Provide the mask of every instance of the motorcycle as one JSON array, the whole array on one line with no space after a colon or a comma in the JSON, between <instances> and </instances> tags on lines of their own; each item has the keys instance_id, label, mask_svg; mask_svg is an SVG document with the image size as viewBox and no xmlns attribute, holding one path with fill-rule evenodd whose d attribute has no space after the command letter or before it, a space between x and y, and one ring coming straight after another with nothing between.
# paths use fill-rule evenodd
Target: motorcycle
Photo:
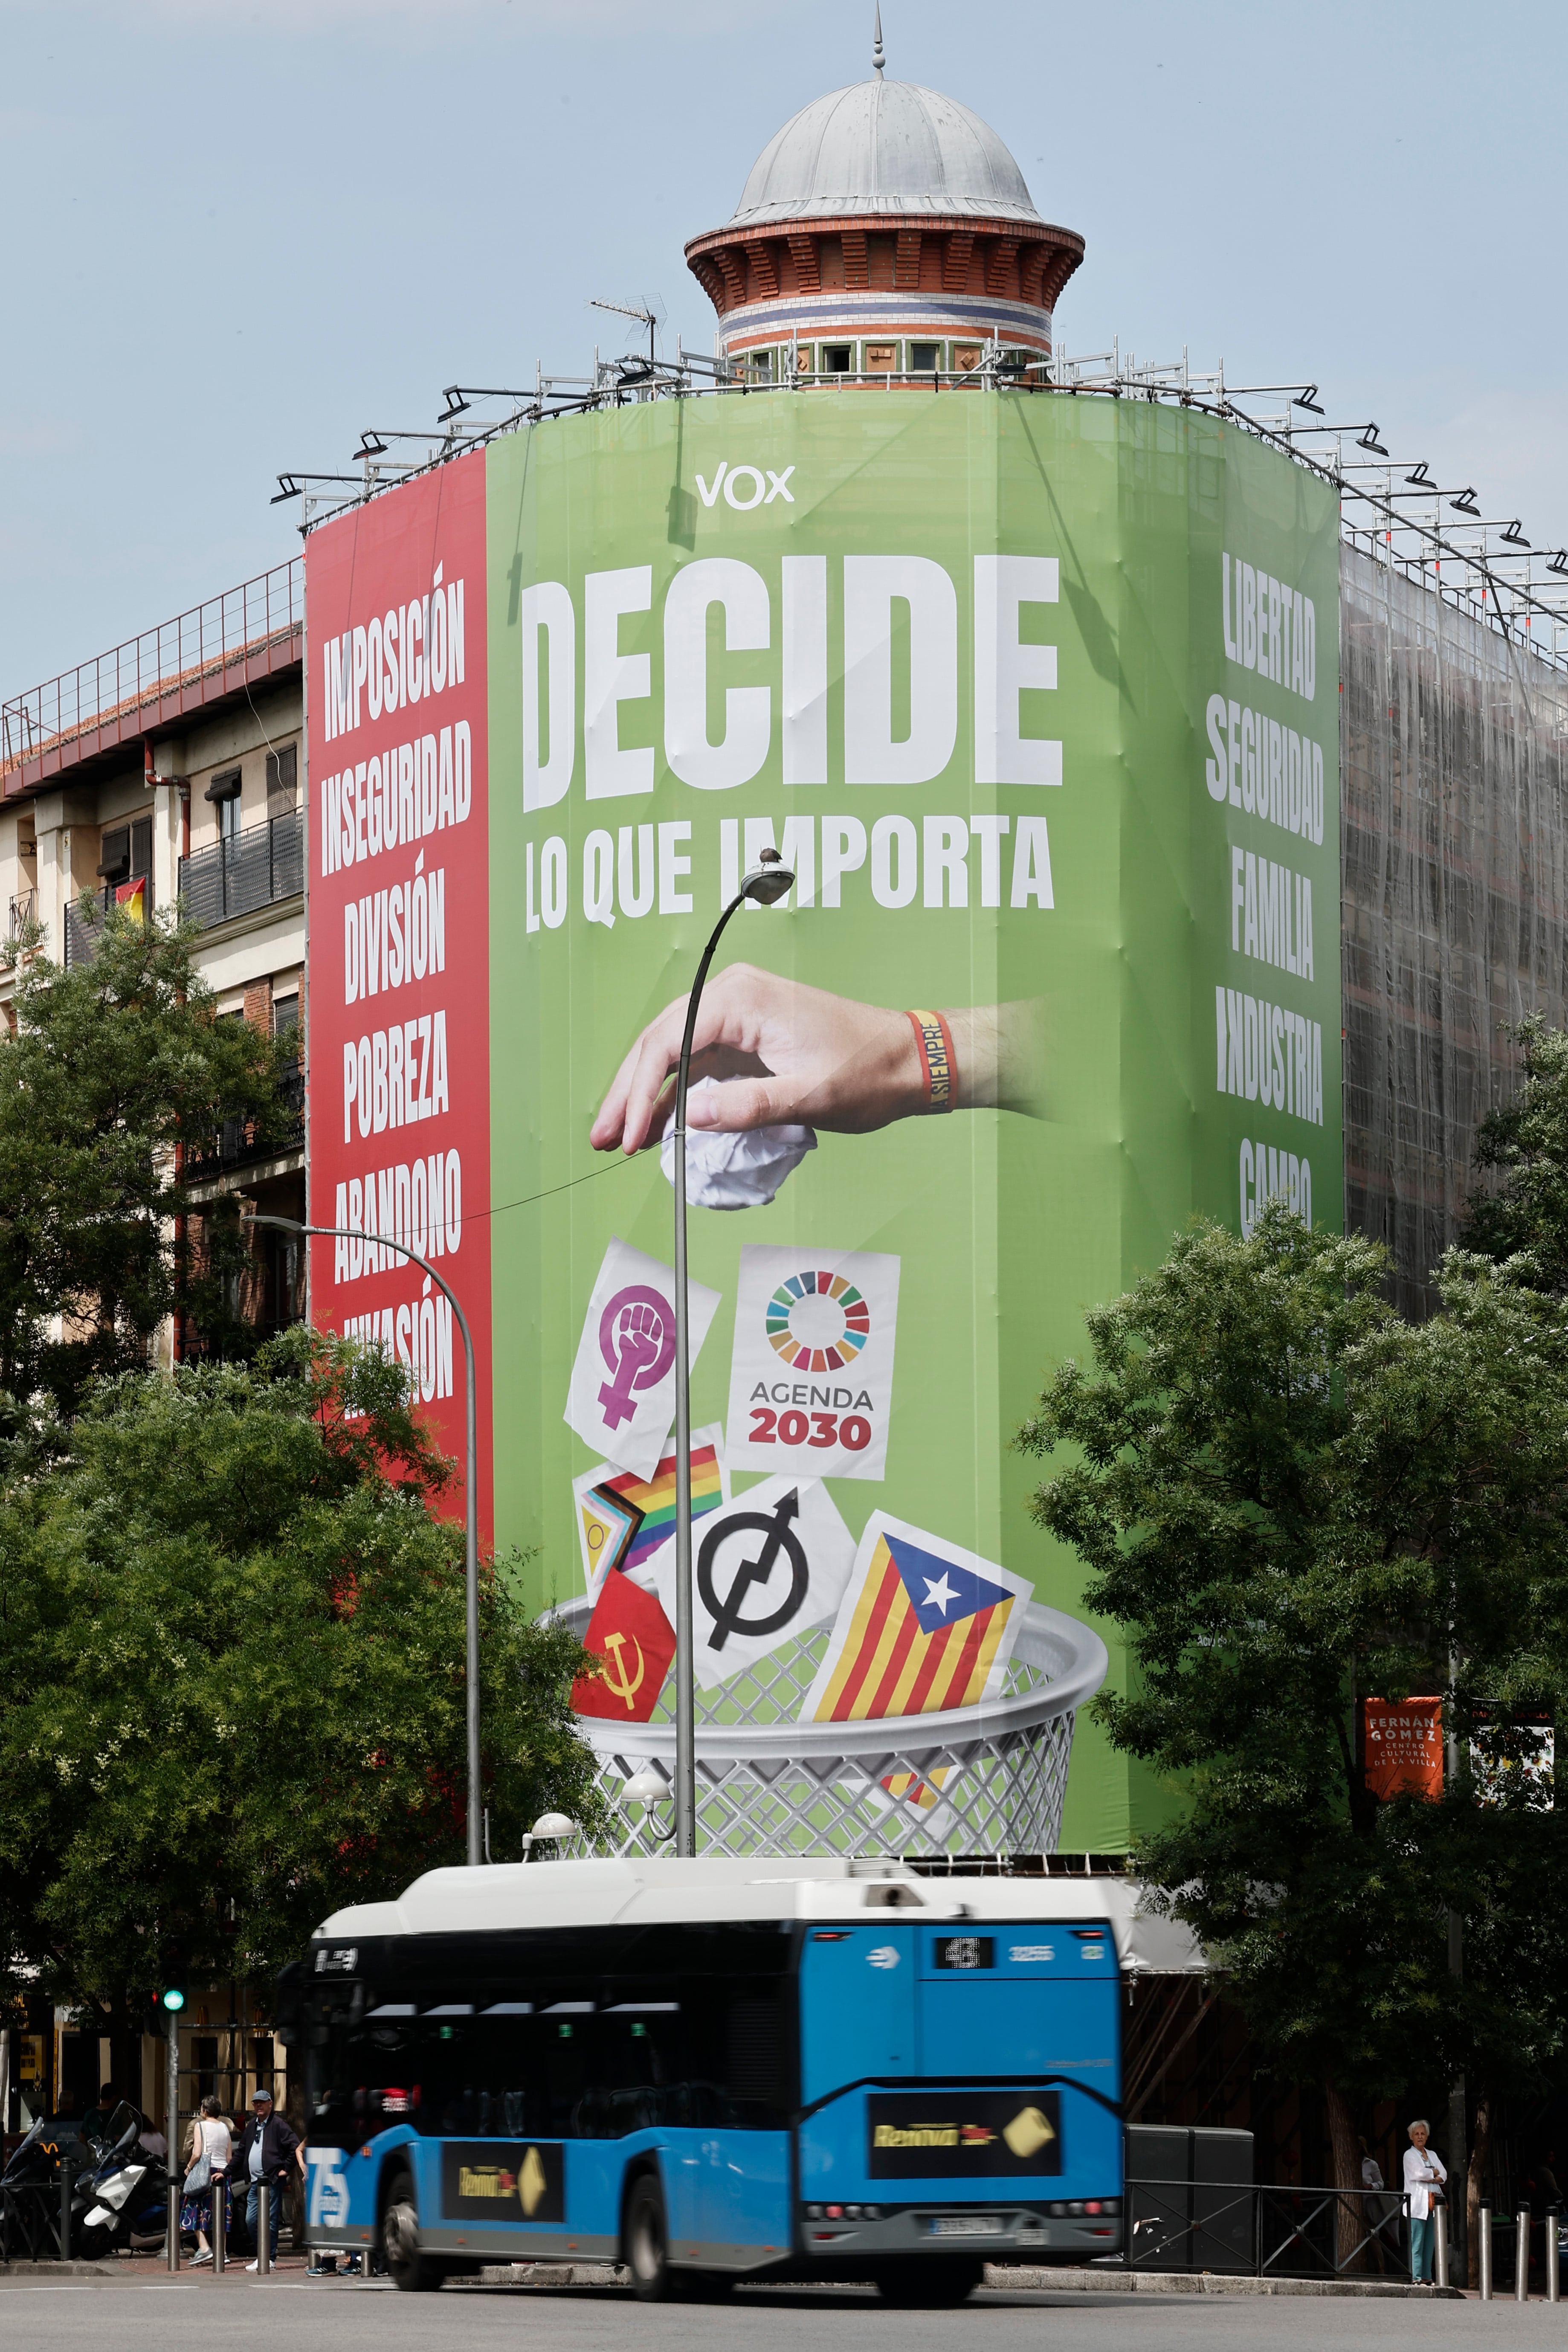
<instances>
[{"instance_id":1,"label":"motorcycle","mask_svg":"<svg viewBox=\"0 0 1568 2352\"><path fill-rule=\"evenodd\" d=\"M112 2252L154 2251L165 2242L170 2181L163 2163L138 2146L142 2119L123 2102L110 2120L110 2144L99 2143L93 2152L98 2160L80 2173L73 2191L72 2250L80 2259L92 2260Z\"/></svg>"}]
</instances>

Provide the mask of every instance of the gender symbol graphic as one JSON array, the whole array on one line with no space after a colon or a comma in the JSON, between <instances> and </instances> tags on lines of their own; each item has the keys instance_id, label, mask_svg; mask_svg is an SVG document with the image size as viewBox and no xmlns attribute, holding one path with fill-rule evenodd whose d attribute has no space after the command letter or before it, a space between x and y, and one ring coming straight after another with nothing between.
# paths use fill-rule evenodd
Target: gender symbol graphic
<instances>
[{"instance_id":1,"label":"gender symbol graphic","mask_svg":"<svg viewBox=\"0 0 1568 2352\"><path fill-rule=\"evenodd\" d=\"M611 1430L632 1418L637 1410L636 1391L652 1390L663 1379L673 1362L675 1349L674 1317L667 1301L656 1289L635 1284L617 1292L607 1304L600 1320L599 1347L613 1379L600 1387L597 1397Z\"/></svg>"},{"instance_id":2,"label":"gender symbol graphic","mask_svg":"<svg viewBox=\"0 0 1568 2352\"><path fill-rule=\"evenodd\" d=\"M721 1652L731 1633L760 1637L778 1631L792 1621L806 1597L809 1575L806 1555L790 1523L799 1516L799 1492L793 1488L780 1498L773 1513L727 1512L708 1533L699 1552L697 1580L700 1595L714 1622L708 1646ZM719 1550L734 1534L745 1529L758 1529L765 1538L758 1558L739 1562L726 1599L721 1603L715 1590L714 1569ZM740 1614L751 1585L766 1583L782 1549L791 1564L791 1586L786 1595L769 1613L755 1619Z\"/></svg>"}]
</instances>

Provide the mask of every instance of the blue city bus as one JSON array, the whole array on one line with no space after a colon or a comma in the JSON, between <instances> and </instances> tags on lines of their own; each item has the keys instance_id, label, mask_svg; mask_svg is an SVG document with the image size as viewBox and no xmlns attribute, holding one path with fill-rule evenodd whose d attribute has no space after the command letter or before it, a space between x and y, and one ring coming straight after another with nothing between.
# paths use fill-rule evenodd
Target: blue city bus
<instances>
[{"instance_id":1,"label":"blue city bus","mask_svg":"<svg viewBox=\"0 0 1568 2352\"><path fill-rule=\"evenodd\" d=\"M1078 2261L1118 2252L1123 2241L1119 1959L1112 1922L1052 1880L919 1876L897 1864L696 1859L570 1861L431 1872L395 1902L349 1908L328 1920L279 1984L279 2026L305 2063L310 2247L377 2256L401 2288L428 2288L488 2263L567 2259L624 2263L646 2299L711 2294L742 2279L870 2279L897 2304L951 2305L979 2283L985 2260Z\"/></svg>"}]
</instances>

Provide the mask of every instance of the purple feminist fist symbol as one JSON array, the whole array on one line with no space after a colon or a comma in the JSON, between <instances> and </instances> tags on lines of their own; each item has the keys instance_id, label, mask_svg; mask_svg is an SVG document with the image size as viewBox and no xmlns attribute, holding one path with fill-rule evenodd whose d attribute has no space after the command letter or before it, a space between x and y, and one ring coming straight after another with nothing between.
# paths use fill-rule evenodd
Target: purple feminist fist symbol
<instances>
[{"instance_id":1,"label":"purple feminist fist symbol","mask_svg":"<svg viewBox=\"0 0 1568 2352\"><path fill-rule=\"evenodd\" d=\"M637 1407L634 1391L649 1390L660 1382L673 1361L675 1344L674 1323L668 1302L657 1290L636 1285L616 1293L604 1310L599 1333L600 1350L614 1377L599 1390L599 1402L611 1430L633 1417Z\"/></svg>"}]
</instances>

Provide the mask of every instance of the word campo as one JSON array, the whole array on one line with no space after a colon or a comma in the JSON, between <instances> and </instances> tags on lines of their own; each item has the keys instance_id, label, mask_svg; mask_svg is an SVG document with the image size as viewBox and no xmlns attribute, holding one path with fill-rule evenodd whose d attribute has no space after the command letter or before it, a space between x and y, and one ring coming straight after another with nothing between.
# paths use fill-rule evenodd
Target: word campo
<instances>
[{"instance_id":1,"label":"word campo","mask_svg":"<svg viewBox=\"0 0 1568 2352\"><path fill-rule=\"evenodd\" d=\"M1309 1227L1311 1223L1311 1172L1309 1160L1263 1143L1244 1139L1240 1146L1240 1222L1243 1239L1249 1239L1269 1199L1279 1198Z\"/></svg>"},{"instance_id":2,"label":"word campo","mask_svg":"<svg viewBox=\"0 0 1568 2352\"><path fill-rule=\"evenodd\" d=\"M431 590L389 608L384 615L329 639L323 648L323 740L329 742L361 727L363 710L373 721L463 683L465 672L464 580L443 584L444 565L436 566Z\"/></svg>"}]
</instances>

